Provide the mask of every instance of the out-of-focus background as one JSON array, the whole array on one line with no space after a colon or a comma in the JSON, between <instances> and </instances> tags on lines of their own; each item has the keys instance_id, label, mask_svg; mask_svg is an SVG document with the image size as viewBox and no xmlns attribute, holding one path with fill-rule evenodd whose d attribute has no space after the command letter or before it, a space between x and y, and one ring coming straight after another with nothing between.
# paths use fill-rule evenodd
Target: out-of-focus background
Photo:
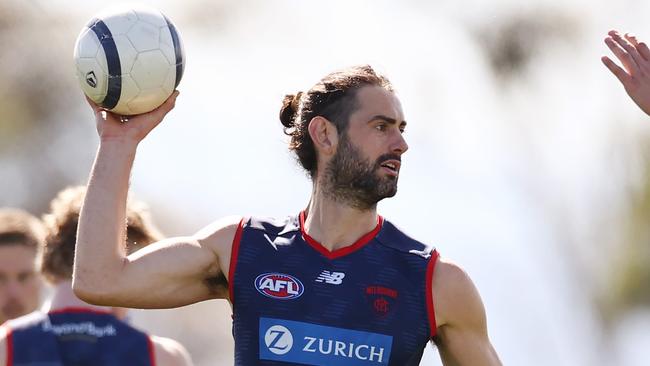
<instances>
[{"instance_id":1,"label":"out-of-focus background","mask_svg":"<svg viewBox=\"0 0 650 366\"><path fill-rule=\"evenodd\" d=\"M421 240L436 244L442 253L461 264L475 281L486 305L491 339L505 365L649 365L650 353L650 118L639 111L598 58L609 53L602 40L611 28L635 32L641 39L650 40L650 1L529 0L354 1L168 0L141 2L157 7L175 22L184 40L187 62L177 107L140 146L132 177L133 194L149 203L154 218L167 236L192 233L219 217L231 214L284 215L296 213L306 205L311 185L290 154L277 116L283 95L307 89L326 73L351 64L370 63L391 78L402 101L409 125L406 137L411 149L405 156L398 196L380 204L380 212ZM76 36L87 21L108 4L104 1L4 0L0 8L0 205L22 207L41 215L54 194L66 185L85 183L98 142L93 119L74 76L72 54ZM186 344L197 365L232 365L233 344L230 331L230 309L224 301L211 301L179 309L132 312L133 323ZM426 352L422 365L441 365L433 347Z\"/></svg>"}]
</instances>

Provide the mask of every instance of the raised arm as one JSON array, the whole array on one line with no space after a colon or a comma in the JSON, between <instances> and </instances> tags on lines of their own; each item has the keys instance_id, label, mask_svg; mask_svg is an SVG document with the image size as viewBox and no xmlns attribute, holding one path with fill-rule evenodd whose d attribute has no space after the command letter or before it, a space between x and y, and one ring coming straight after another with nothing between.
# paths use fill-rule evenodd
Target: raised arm
<instances>
[{"instance_id":1,"label":"raised arm","mask_svg":"<svg viewBox=\"0 0 650 366\"><path fill-rule=\"evenodd\" d=\"M605 65L618 79L622 84L630 97L646 114L650 115L650 50L646 44L640 41L634 36L629 34L621 35L618 31L612 30L605 39L606 44L623 66L622 67L617 64L608 57L604 55L601 59Z\"/></svg>"},{"instance_id":2,"label":"raised arm","mask_svg":"<svg viewBox=\"0 0 650 366\"><path fill-rule=\"evenodd\" d=\"M485 310L479 294L471 280L464 271L454 264L441 260L436 266L433 284L433 291L437 328L436 343L438 347L444 366L500 366L501 363L488 337Z\"/></svg>"},{"instance_id":3,"label":"raised arm","mask_svg":"<svg viewBox=\"0 0 650 366\"><path fill-rule=\"evenodd\" d=\"M153 244L127 257L125 247L125 214L130 173L138 144L164 117L173 108L177 95L176 91L164 104L152 112L133 117L126 122L121 122L120 117L104 111L92 103L100 139L100 144L92 170L79 222L73 277L73 288L76 295L86 302L100 305L145 308L163 308L180 306L211 298L227 298L227 285L223 270L227 270L231 243L236 231L238 219L232 218L221 220L193 236L168 239Z\"/></svg>"}]
</instances>

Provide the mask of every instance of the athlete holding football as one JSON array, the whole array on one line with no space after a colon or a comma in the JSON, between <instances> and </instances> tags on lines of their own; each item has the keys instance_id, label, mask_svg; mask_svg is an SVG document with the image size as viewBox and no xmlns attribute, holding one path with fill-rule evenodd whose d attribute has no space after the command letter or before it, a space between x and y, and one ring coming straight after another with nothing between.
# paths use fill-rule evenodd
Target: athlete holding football
<instances>
[{"instance_id":1,"label":"athlete holding football","mask_svg":"<svg viewBox=\"0 0 650 366\"><path fill-rule=\"evenodd\" d=\"M318 365L418 365L427 342L435 341L445 365L501 365L488 337L485 312L480 296L467 274L459 266L440 258L435 248L411 238L377 213L377 202L396 194L402 155L409 149L403 134L406 124L401 105L388 80L366 65L329 74L307 92L286 96L280 115L292 149L311 177L314 190L305 209L288 218L276 219L229 217L218 220L193 235L163 240L127 257L123 242L125 231L125 207L131 170L138 145L174 106L178 91L155 111L131 118L127 123L93 105L100 142L80 220L73 283L75 293L85 301L99 305L144 308L170 308L216 298L228 299L232 305L236 365L275 365L279 362Z\"/></svg>"}]
</instances>

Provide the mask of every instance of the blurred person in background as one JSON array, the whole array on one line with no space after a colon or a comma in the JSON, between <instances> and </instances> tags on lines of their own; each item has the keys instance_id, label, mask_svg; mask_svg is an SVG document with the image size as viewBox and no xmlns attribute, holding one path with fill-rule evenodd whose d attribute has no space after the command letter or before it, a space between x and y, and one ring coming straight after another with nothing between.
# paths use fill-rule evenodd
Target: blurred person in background
<instances>
[{"instance_id":1,"label":"blurred person in background","mask_svg":"<svg viewBox=\"0 0 650 366\"><path fill-rule=\"evenodd\" d=\"M184 347L174 340L149 335L134 328L125 322L126 309L96 306L85 303L74 295L71 284L78 218L86 187L72 187L63 190L51 201L49 213L43 217L46 234L43 250L39 260L41 273L54 289L51 298L46 302L44 309L7 322L0 330L0 365L86 365L90 366L113 365L157 365L182 366L191 365L190 357ZM161 238L142 203L130 202L126 206L126 236L122 238L125 249L130 253L140 249Z\"/></svg>"},{"instance_id":2,"label":"blurred person in background","mask_svg":"<svg viewBox=\"0 0 650 366\"><path fill-rule=\"evenodd\" d=\"M37 271L36 257L43 241L44 231L40 220L23 210L12 208L1 208L0 213L0 325L6 321L30 313L38 308L42 281Z\"/></svg>"},{"instance_id":3,"label":"blurred person in background","mask_svg":"<svg viewBox=\"0 0 650 366\"><path fill-rule=\"evenodd\" d=\"M286 96L279 116L292 149L312 180L312 194L304 211L284 219L230 217L218 220L194 235L164 240L129 256L122 246L129 178L138 145L175 105L177 91L160 108L121 123L121 118L93 104L100 142L80 220L73 285L76 294L86 301L102 305L144 308L171 308L214 298L228 299L232 307L236 365L274 365L280 362L320 365L385 364L397 366L418 365L427 344L434 339L445 365L489 366L501 364L489 340L483 303L469 276L458 266L439 257L437 250L408 236L377 213L377 202L396 194L401 158L408 148L403 134L406 124L401 105L389 81L368 66L357 66L329 74L308 91ZM249 148L242 135L242 148Z\"/></svg>"}]
</instances>

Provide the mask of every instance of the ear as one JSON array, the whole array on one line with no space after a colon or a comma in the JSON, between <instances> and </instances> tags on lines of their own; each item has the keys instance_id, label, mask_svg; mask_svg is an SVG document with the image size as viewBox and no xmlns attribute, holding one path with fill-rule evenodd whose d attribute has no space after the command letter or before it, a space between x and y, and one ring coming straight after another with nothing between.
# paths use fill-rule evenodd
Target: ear
<instances>
[{"instance_id":1,"label":"ear","mask_svg":"<svg viewBox=\"0 0 650 366\"><path fill-rule=\"evenodd\" d=\"M338 134L336 126L326 118L321 116L316 116L309 121L308 130L309 134L315 146L316 150L327 155L333 155L336 150L336 148L338 141Z\"/></svg>"}]
</instances>

